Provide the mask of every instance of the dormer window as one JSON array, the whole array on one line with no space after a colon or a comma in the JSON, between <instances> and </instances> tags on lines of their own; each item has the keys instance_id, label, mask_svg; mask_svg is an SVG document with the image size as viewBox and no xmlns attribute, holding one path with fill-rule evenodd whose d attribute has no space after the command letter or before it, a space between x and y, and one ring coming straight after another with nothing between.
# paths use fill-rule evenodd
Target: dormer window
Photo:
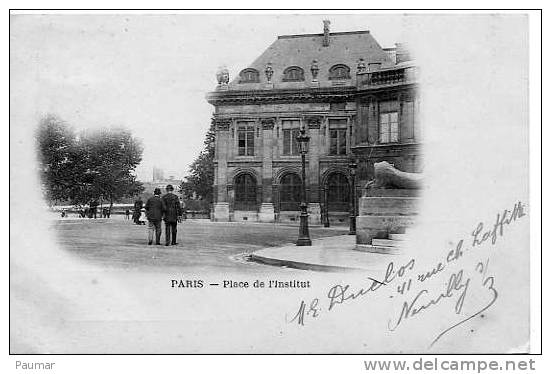
<instances>
[{"instance_id":1,"label":"dormer window","mask_svg":"<svg viewBox=\"0 0 551 374\"><path fill-rule=\"evenodd\" d=\"M297 66L293 66L285 69L283 73L283 81L304 81L304 73L303 69Z\"/></svg>"},{"instance_id":2,"label":"dormer window","mask_svg":"<svg viewBox=\"0 0 551 374\"><path fill-rule=\"evenodd\" d=\"M239 75L240 77L239 83L258 83L259 81L259 72L255 69L251 68L247 68L247 69L242 70Z\"/></svg>"},{"instance_id":3,"label":"dormer window","mask_svg":"<svg viewBox=\"0 0 551 374\"><path fill-rule=\"evenodd\" d=\"M347 66L342 64L338 64L331 67L329 71L329 79L331 80L346 79L350 79L350 68Z\"/></svg>"}]
</instances>

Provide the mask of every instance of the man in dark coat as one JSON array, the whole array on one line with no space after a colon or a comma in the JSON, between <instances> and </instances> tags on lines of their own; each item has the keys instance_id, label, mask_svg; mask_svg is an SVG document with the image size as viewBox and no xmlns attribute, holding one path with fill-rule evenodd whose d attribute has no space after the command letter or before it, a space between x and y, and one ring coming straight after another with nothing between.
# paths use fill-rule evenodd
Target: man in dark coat
<instances>
[{"instance_id":1,"label":"man in dark coat","mask_svg":"<svg viewBox=\"0 0 551 374\"><path fill-rule=\"evenodd\" d=\"M143 202L139 196L138 198L134 204L133 219L134 223L139 225L139 219L141 212L142 207L143 209Z\"/></svg>"},{"instance_id":2,"label":"man in dark coat","mask_svg":"<svg viewBox=\"0 0 551 374\"><path fill-rule=\"evenodd\" d=\"M177 226L178 218L182 213L182 209L178 198L173 192L174 188L170 184L166 186L167 193L162 197L165 207L164 215L165 227L165 242L166 246L172 245L176 245L177 230Z\"/></svg>"},{"instance_id":3,"label":"man in dark coat","mask_svg":"<svg viewBox=\"0 0 551 374\"><path fill-rule=\"evenodd\" d=\"M154 196L148 199L145 205L145 209L147 218L149 223L148 230L148 244L151 245L153 241L153 232L155 232L155 239L156 245L160 245L161 227L161 223L165 209L164 201L160 198L161 192L160 188L155 188L154 192Z\"/></svg>"}]
</instances>

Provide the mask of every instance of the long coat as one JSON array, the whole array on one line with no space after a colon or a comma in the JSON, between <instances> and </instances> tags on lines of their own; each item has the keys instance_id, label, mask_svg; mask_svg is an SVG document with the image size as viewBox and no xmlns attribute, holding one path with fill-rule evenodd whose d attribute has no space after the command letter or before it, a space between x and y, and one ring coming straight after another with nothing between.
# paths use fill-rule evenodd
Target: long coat
<instances>
[{"instance_id":1,"label":"long coat","mask_svg":"<svg viewBox=\"0 0 551 374\"><path fill-rule=\"evenodd\" d=\"M174 194L169 192L161 198L165 205L164 218L165 222L172 222L174 223L178 221L178 217L182 214L182 209L178 197Z\"/></svg>"},{"instance_id":2,"label":"long coat","mask_svg":"<svg viewBox=\"0 0 551 374\"><path fill-rule=\"evenodd\" d=\"M163 213L165 210L165 205L162 199L158 196L153 196L148 199L145 205L146 214L148 221L160 221L163 217Z\"/></svg>"}]
</instances>

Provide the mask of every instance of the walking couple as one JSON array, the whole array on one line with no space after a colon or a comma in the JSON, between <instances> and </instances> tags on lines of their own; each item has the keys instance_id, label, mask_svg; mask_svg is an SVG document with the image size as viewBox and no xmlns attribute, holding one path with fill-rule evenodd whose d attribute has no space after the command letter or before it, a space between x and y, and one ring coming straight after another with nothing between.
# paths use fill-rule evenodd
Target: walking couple
<instances>
[{"instance_id":1,"label":"walking couple","mask_svg":"<svg viewBox=\"0 0 551 374\"><path fill-rule=\"evenodd\" d=\"M161 220L165 220L165 246L176 245L177 227L178 218L182 215L182 208L178 198L173 192L174 188L170 184L166 186L166 194L161 197L161 192L160 188L155 188L154 192L154 196L148 199L145 206L146 215L149 223L148 228L148 233L149 245L153 244L153 235L155 232L155 243L160 246L161 228Z\"/></svg>"}]
</instances>

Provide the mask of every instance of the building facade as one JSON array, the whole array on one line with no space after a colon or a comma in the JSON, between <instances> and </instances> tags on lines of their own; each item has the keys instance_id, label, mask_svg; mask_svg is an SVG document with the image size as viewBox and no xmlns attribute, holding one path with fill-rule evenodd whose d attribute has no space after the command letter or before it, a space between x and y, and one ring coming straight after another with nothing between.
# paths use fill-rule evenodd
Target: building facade
<instances>
[{"instance_id":1,"label":"building facade","mask_svg":"<svg viewBox=\"0 0 551 374\"><path fill-rule=\"evenodd\" d=\"M216 133L214 196L214 219L220 221L298 221L301 189L301 161L296 141L300 129L304 128L310 138L306 167L308 208L311 223L320 223L323 211L334 222L347 222L351 192L349 162L358 163L355 189L359 191L373 176L373 162L387 160L402 171L420 171L420 143L419 102L416 96L415 67L402 45L384 50L367 31L329 33L329 22L324 22L324 32L320 34L291 35L281 36L247 68L231 81L227 70L221 69L217 75L218 85L215 91L208 94L207 99L214 107L213 121Z\"/></svg>"}]
</instances>

